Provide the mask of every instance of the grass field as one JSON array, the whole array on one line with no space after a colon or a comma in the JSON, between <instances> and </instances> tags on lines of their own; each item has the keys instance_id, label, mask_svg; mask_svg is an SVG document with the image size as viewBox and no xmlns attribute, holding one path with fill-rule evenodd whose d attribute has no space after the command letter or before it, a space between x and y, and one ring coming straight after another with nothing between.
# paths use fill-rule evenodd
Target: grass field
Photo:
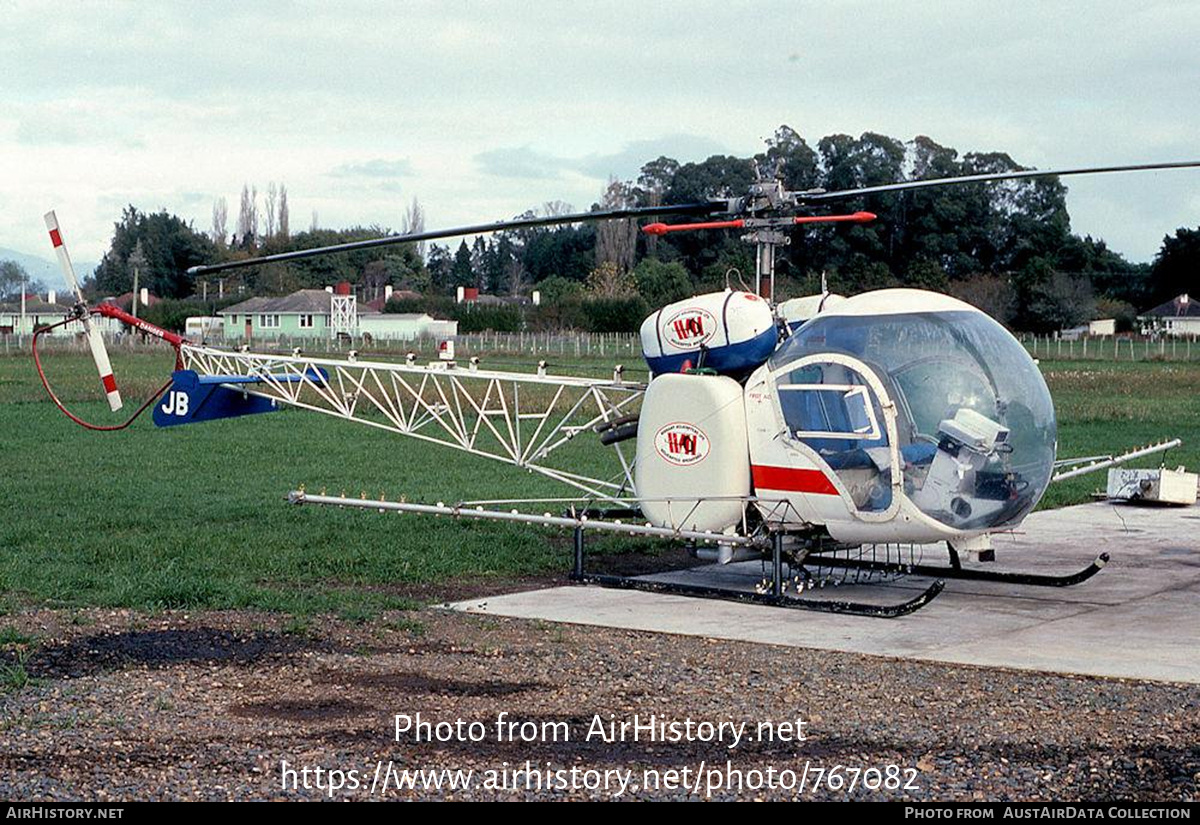
<instances>
[{"instance_id":1,"label":"grass field","mask_svg":"<svg viewBox=\"0 0 1200 825\"><path fill-rule=\"evenodd\" d=\"M328 610L355 617L413 605L405 585L429 585L422 592L436 596L439 586L472 577L512 577L565 571L569 565L569 537L557 532L518 526L322 508L287 508L282 499L294 487L425 501L565 495L555 482L500 464L323 416L293 411L158 431L146 416L127 431L108 434L90 433L70 423L46 401L29 357L0 356L0 611L20 605L234 608L253 607L303 613ZM1059 409L1060 456L1119 451L1167 437L1183 437L1185 446L1168 454L1167 464L1200 467L1200 364L1042 361ZM61 396L92 420L110 421L88 356L62 353L53 355L48 365ZM165 379L171 364L167 354L118 352L113 359L127 399L145 396ZM1105 481L1101 473L1050 488L1044 507L1083 501ZM599 359L562 365L602 374L612 366ZM638 542L634 552L648 552L647 542ZM609 552L623 545L610 539Z\"/></svg>"}]
</instances>

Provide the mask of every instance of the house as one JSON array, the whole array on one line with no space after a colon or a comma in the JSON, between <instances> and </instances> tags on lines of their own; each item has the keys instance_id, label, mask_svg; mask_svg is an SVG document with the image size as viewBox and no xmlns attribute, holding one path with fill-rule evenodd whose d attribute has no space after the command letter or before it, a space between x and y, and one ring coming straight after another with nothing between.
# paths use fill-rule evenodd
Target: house
<instances>
[{"instance_id":1,"label":"house","mask_svg":"<svg viewBox=\"0 0 1200 825\"><path fill-rule=\"evenodd\" d=\"M426 313L381 313L359 317L359 333L376 341L397 340L411 340L421 337L431 337L440 339L457 337L458 322L436 319Z\"/></svg>"},{"instance_id":2,"label":"house","mask_svg":"<svg viewBox=\"0 0 1200 825\"><path fill-rule=\"evenodd\" d=\"M28 335L40 328L60 322L68 316L71 307L56 302L54 293L51 293L46 301L34 293L25 295L24 312L20 300L0 305L0 335ZM51 334L71 334L80 330L65 327Z\"/></svg>"},{"instance_id":3,"label":"house","mask_svg":"<svg viewBox=\"0 0 1200 825\"><path fill-rule=\"evenodd\" d=\"M20 300L0 305L0 335L18 334L23 335L31 334L39 328L60 322L69 315L73 306L73 300L59 296L52 289L44 300L36 294L27 294L24 309L24 321L22 325L22 309ZM92 325L107 336L114 337L126 332L126 325L119 320L93 314L90 319ZM83 331L81 324L71 324L54 330L48 334L57 336L78 334ZM116 298L104 298L102 302L115 304L128 310L132 302L132 292ZM159 299L150 295L148 305L156 304Z\"/></svg>"},{"instance_id":4,"label":"house","mask_svg":"<svg viewBox=\"0 0 1200 825\"><path fill-rule=\"evenodd\" d=\"M1062 340L1077 340L1084 336L1097 337L1114 336L1116 332L1116 320L1112 318L1092 320L1086 324L1066 329L1060 331L1059 336Z\"/></svg>"},{"instance_id":5,"label":"house","mask_svg":"<svg viewBox=\"0 0 1200 825\"><path fill-rule=\"evenodd\" d=\"M328 339L342 333L354 337L369 335L374 339L391 340L409 339L425 336L451 337L457 334L457 322L437 320L426 314L385 314L356 301L347 284L339 284L336 290L305 289L279 298L256 297L228 307L218 313L223 322L224 340Z\"/></svg>"},{"instance_id":6,"label":"house","mask_svg":"<svg viewBox=\"0 0 1200 825\"><path fill-rule=\"evenodd\" d=\"M352 296L338 295L319 289L306 289L281 297L255 297L218 311L223 321L223 332L226 340L240 340L292 338L333 338L337 330L352 334L354 324L334 324L332 318L334 302L340 303L344 311L341 316L352 315L356 316L374 312L365 306L353 301Z\"/></svg>"},{"instance_id":7,"label":"house","mask_svg":"<svg viewBox=\"0 0 1200 825\"><path fill-rule=\"evenodd\" d=\"M1200 335L1200 302L1192 300L1188 294L1184 293L1167 302L1153 308L1138 316L1138 321L1142 331L1148 334L1158 333L1173 336Z\"/></svg>"}]
</instances>

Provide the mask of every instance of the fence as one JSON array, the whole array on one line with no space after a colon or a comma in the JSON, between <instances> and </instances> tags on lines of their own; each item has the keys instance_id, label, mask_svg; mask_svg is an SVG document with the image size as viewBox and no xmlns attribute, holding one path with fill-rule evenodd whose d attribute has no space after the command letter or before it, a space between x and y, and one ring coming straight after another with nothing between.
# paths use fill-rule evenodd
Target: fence
<instances>
[{"instance_id":1,"label":"fence","mask_svg":"<svg viewBox=\"0 0 1200 825\"><path fill-rule=\"evenodd\" d=\"M455 339L457 358L498 353L541 357L622 359L631 362L641 357L640 339L636 334L567 332L482 332L458 335ZM1169 361L1200 361L1200 340L1196 336L1154 337L1082 337L1070 340L1061 337L1024 335L1018 338L1034 358L1050 360ZM379 340L372 341L320 338L284 338L258 341L255 349L284 352L298 346L308 353L345 353L353 349L362 353L435 355L440 341L437 337L424 337L407 341ZM144 342L138 335L125 335L108 343L116 351L151 351L163 344L152 340ZM42 346L48 349L86 351L86 342L80 337L45 338ZM30 336L1 335L3 354L28 353ZM218 346L234 346L235 342L216 342Z\"/></svg>"},{"instance_id":2,"label":"fence","mask_svg":"<svg viewBox=\"0 0 1200 825\"><path fill-rule=\"evenodd\" d=\"M566 358L641 358L640 336L624 333L553 332L549 333L517 332L481 332L455 336L456 358L493 353ZM281 337L250 342L254 350L285 352L298 347L308 354L323 353L336 354L355 350L361 353L403 353L435 354L442 339L438 337L423 337L409 340L349 339ZM108 347L115 352L128 351L152 351L164 345L153 339L144 340L138 335L125 334L117 338L106 337ZM44 337L38 349L61 351L87 351L86 341L80 336ZM4 354L17 354L29 351L30 336L2 336ZM218 347L236 348L241 342L219 340L210 343Z\"/></svg>"},{"instance_id":3,"label":"fence","mask_svg":"<svg viewBox=\"0 0 1200 825\"><path fill-rule=\"evenodd\" d=\"M1160 336L1156 337L1134 336L1124 336L1082 337L1070 340L1053 336L1020 335L1019 339L1034 358L1050 360L1166 361L1200 361L1200 340L1195 336Z\"/></svg>"}]
</instances>

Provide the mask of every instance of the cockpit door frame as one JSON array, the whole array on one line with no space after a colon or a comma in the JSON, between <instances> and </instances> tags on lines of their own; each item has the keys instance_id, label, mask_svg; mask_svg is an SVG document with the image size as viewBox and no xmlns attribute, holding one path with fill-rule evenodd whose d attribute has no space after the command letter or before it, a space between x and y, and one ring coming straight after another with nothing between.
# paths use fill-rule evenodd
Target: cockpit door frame
<instances>
[{"instance_id":1,"label":"cockpit door frame","mask_svg":"<svg viewBox=\"0 0 1200 825\"><path fill-rule=\"evenodd\" d=\"M788 363L769 374L769 385L773 388L774 412L782 431L780 435L785 441L787 448L799 453L819 466L837 490L852 517L865 522L885 522L894 518L899 511L903 497L903 466L899 452L896 405L882 382L871 367L861 360L841 353L823 352L806 356ZM802 441L800 437L854 437L824 432L793 433L784 416L779 390L786 392L790 386L799 389L809 387L830 390L851 390L862 385L814 385L778 383L781 377L813 364L835 364L852 370L860 375L875 395L883 417L882 423L887 436L891 474L891 501L886 509L879 511L860 510L841 478L820 453ZM873 411L868 403L867 407L873 418Z\"/></svg>"}]
</instances>

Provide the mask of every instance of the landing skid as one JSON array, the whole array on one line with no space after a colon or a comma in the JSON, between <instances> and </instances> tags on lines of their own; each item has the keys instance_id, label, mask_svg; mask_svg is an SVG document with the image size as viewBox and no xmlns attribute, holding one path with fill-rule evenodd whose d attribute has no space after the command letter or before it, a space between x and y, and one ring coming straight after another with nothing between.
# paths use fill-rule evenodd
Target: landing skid
<instances>
[{"instance_id":1,"label":"landing skid","mask_svg":"<svg viewBox=\"0 0 1200 825\"><path fill-rule=\"evenodd\" d=\"M940 580L935 581L919 595L905 602L887 605L842 601L796 598L783 594L782 553L782 535L776 535L772 543L772 575L767 592L756 592L717 587L693 585L641 578L585 573L584 568L584 540L582 528L576 528L574 535L574 567L570 579L578 583L608 588L721 600L734 602L812 611L880 618L894 618L910 614L932 601L943 590L944 582Z\"/></svg>"},{"instance_id":2,"label":"landing skid","mask_svg":"<svg viewBox=\"0 0 1200 825\"><path fill-rule=\"evenodd\" d=\"M904 574L942 579L955 579L1050 587L1065 587L1079 584L1097 574L1110 560L1109 553L1102 553L1089 565L1076 573L1060 576L1026 573L991 571L963 567L958 552L948 547L951 566L911 564L847 558L826 558L819 554L810 555L807 561L814 565Z\"/></svg>"}]
</instances>

